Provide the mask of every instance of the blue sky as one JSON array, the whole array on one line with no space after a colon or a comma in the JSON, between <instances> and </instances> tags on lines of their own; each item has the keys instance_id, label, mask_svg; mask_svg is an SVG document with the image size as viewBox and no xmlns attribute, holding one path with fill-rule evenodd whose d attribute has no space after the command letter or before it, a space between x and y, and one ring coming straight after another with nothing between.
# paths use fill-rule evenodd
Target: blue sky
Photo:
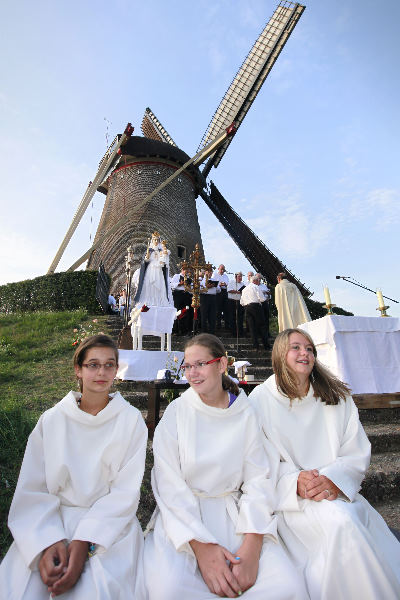
<instances>
[{"instance_id":1,"label":"blue sky","mask_svg":"<svg viewBox=\"0 0 400 600\"><path fill-rule=\"evenodd\" d=\"M34 3L24 0L3 5L0 76L0 174L2 179L0 261L0 284L30 278L46 273L83 194L110 140L131 121L138 135L145 106L150 106L177 144L192 156L213 114L247 52L276 7L276 0L200 0L196 2L149 0L145 3L134 0L38 1ZM384 294L400 301L399 255L400 193L399 145L399 54L398 27L400 11L399 0L311 0L218 169L212 169L210 176L226 199L267 245L313 291L315 299L323 300L323 284L329 285L333 302L359 315L376 316L377 296L334 277L348 275L372 289L382 288ZM198 212L207 259L215 264L224 262L229 271L249 269L249 265L200 198ZM97 193L58 267L66 270L91 244L105 197ZM390 303L389 315L400 316L400 304Z\"/></svg>"}]
</instances>

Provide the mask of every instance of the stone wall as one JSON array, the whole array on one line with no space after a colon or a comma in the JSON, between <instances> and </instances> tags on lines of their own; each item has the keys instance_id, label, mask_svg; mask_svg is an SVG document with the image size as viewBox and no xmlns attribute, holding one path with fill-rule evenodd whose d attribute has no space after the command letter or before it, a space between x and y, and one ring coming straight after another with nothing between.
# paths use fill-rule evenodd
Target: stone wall
<instances>
[{"instance_id":1,"label":"stone wall","mask_svg":"<svg viewBox=\"0 0 400 600\"><path fill-rule=\"evenodd\" d=\"M116 292L125 286L125 256L129 245L133 246L135 266L139 267L147 246L147 240L156 229L166 241L170 252L170 276L178 271L178 246L185 246L187 259L197 243L202 248L200 229L197 216L195 183L190 174L184 173L179 176L153 198L131 218L127 218L114 234L107 238L88 260L88 268L96 269L102 261L111 278L111 289ZM125 214L134 207L181 166L161 158L138 158L125 156L125 164L114 171L108 181L108 192L96 235L95 242L100 231L107 230Z\"/></svg>"}]
</instances>

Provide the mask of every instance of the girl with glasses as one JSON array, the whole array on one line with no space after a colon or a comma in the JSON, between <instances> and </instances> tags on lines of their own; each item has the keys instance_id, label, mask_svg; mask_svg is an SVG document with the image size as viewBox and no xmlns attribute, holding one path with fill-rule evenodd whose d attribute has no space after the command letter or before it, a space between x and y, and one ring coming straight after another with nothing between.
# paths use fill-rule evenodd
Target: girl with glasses
<instances>
[{"instance_id":1,"label":"girl with glasses","mask_svg":"<svg viewBox=\"0 0 400 600\"><path fill-rule=\"evenodd\" d=\"M149 526L145 544L145 579L150 600L174 600L178 599L203 600L221 597L235 598L243 594L250 600L278 600L301 599L306 597L303 585L277 541L275 517L271 515L274 508L274 484L269 462L255 416L246 396L225 373L227 362L224 348L219 339L211 334L200 334L186 343L183 368L191 387L168 406L155 432L153 445L154 467L152 474L152 487L158 505Z\"/></svg>"},{"instance_id":2,"label":"girl with glasses","mask_svg":"<svg viewBox=\"0 0 400 600\"><path fill-rule=\"evenodd\" d=\"M249 399L255 406L265 435L280 453L280 465L277 489L278 501L277 511L278 531L294 560L304 572L311 600L348 600L352 599L395 600L400 598L400 545L382 518L358 492L370 461L370 443L360 423L357 410L347 386L336 378L317 361L315 344L307 333L298 329L288 329L277 335L272 352L273 375L251 393Z\"/></svg>"},{"instance_id":3,"label":"girl with glasses","mask_svg":"<svg viewBox=\"0 0 400 600\"><path fill-rule=\"evenodd\" d=\"M15 540L0 567L0 598L14 600L38 600L60 595L67 600L144 599L142 568L143 537L136 513L144 467L147 430L139 411L124 400L119 393L109 393L118 365L118 351L112 339L104 334L86 338L75 351L74 368L79 381L80 393L71 391L57 404L42 415L29 438L9 516L9 526Z\"/></svg>"}]
</instances>

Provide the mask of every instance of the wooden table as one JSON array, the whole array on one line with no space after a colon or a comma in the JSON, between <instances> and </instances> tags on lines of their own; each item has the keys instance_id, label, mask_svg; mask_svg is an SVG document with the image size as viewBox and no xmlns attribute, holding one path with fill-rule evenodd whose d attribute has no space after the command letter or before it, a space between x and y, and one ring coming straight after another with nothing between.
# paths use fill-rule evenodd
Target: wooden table
<instances>
[{"instance_id":1,"label":"wooden table","mask_svg":"<svg viewBox=\"0 0 400 600\"><path fill-rule=\"evenodd\" d=\"M189 383L181 384L177 384L163 380L155 380L147 383L148 401L148 411L146 423L148 428L150 438L152 438L156 427L160 419L159 415L160 411L160 394L162 390L173 390L184 391L189 387ZM394 393L390 394L354 394L353 398L356 404L359 409L394 408L400 407L400 393ZM248 394L257 386L264 382L262 381L252 381L245 383L240 383L238 386Z\"/></svg>"},{"instance_id":2,"label":"wooden table","mask_svg":"<svg viewBox=\"0 0 400 600\"><path fill-rule=\"evenodd\" d=\"M177 384L163 380L155 380L147 383L148 403L148 412L146 422L149 433L149 437L153 436L155 428L160 420L159 414L160 410L160 399L162 390L173 390L184 391L189 387L189 383L181 384ZM239 387L244 390L248 395L255 387L264 381L251 381L253 382L241 383L240 382Z\"/></svg>"}]
</instances>

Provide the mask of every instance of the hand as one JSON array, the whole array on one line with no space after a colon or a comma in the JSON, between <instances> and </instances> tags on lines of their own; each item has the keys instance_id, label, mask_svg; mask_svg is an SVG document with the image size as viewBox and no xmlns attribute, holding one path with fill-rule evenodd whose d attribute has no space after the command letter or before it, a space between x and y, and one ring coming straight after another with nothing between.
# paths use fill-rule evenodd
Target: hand
<instances>
[{"instance_id":1,"label":"hand","mask_svg":"<svg viewBox=\"0 0 400 600\"><path fill-rule=\"evenodd\" d=\"M51 587L63 574L67 567L67 549L63 541L58 541L43 551L39 564L39 570L43 583L49 587Z\"/></svg>"},{"instance_id":2,"label":"hand","mask_svg":"<svg viewBox=\"0 0 400 600\"><path fill-rule=\"evenodd\" d=\"M211 592L221 597L236 598L241 590L240 586L235 576L228 566L227 561L235 565L240 561L226 549L218 544L202 543L196 540L191 540L190 544L195 554L200 571L205 582Z\"/></svg>"},{"instance_id":3,"label":"hand","mask_svg":"<svg viewBox=\"0 0 400 600\"><path fill-rule=\"evenodd\" d=\"M323 475L319 475L306 484L306 489L307 497L318 502L322 500L327 500L331 501L336 499L341 491L330 479Z\"/></svg>"},{"instance_id":4,"label":"hand","mask_svg":"<svg viewBox=\"0 0 400 600\"><path fill-rule=\"evenodd\" d=\"M260 534L247 533L244 537L242 544L237 551L237 556L240 556L240 562L233 565L231 569L237 580L240 586L241 591L244 592L252 586L253 586L257 578L259 563L259 559L263 541L263 536Z\"/></svg>"},{"instance_id":5,"label":"hand","mask_svg":"<svg viewBox=\"0 0 400 600\"><path fill-rule=\"evenodd\" d=\"M320 475L317 469L307 471L300 471L297 482L297 494L304 499L309 498L307 494L307 485Z\"/></svg>"},{"instance_id":6,"label":"hand","mask_svg":"<svg viewBox=\"0 0 400 600\"><path fill-rule=\"evenodd\" d=\"M61 578L56 581L49 589L52 596L57 596L64 593L73 587L78 580L83 570L88 553L88 541L73 540L69 545L67 550L68 554L68 566Z\"/></svg>"}]
</instances>

